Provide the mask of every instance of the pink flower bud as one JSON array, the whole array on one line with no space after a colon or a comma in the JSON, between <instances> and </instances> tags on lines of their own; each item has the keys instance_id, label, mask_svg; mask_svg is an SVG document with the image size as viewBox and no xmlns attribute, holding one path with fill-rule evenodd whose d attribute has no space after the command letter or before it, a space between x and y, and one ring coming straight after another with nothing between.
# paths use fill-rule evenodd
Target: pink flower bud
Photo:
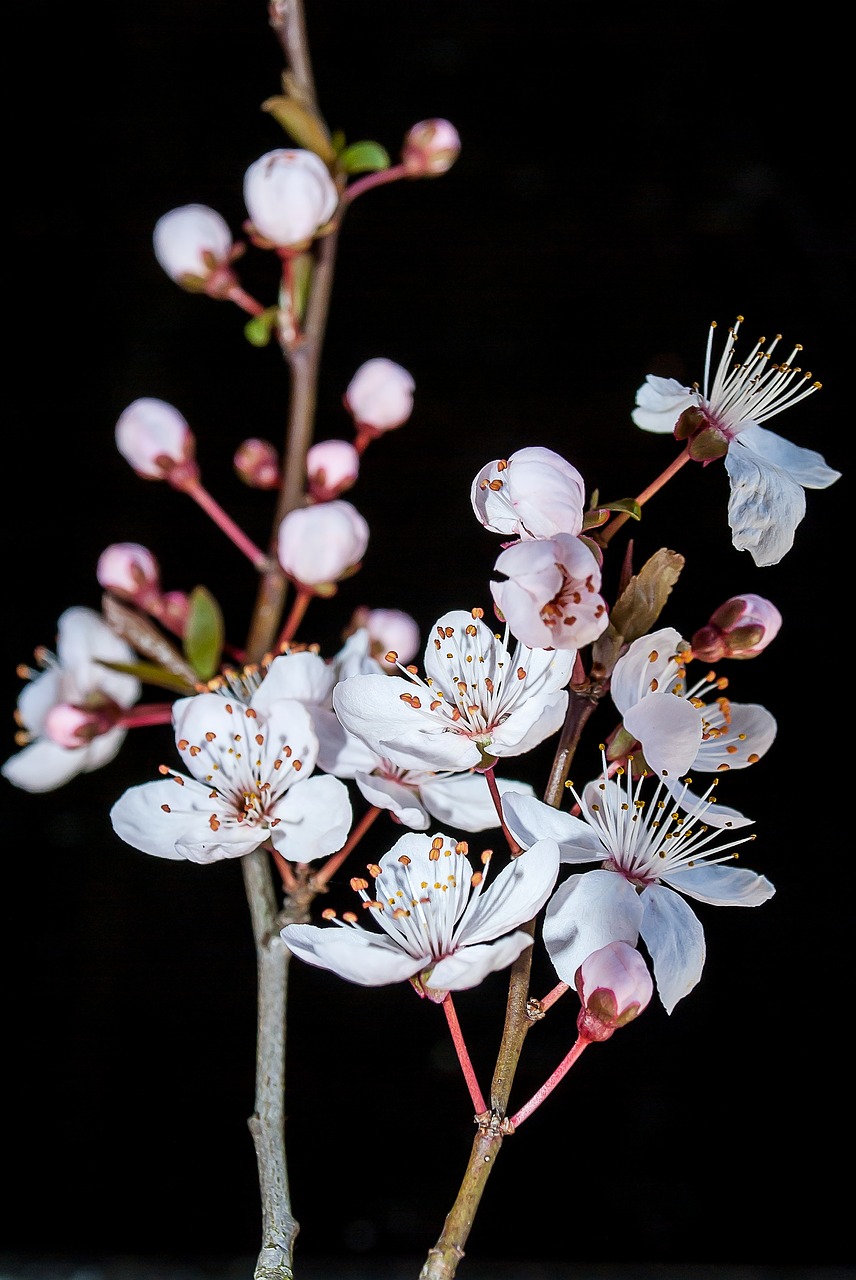
<instances>
[{"instance_id":1,"label":"pink flower bud","mask_svg":"<svg viewBox=\"0 0 856 1280\"><path fill-rule=\"evenodd\" d=\"M156 223L153 234L153 246L157 261L167 274L178 284L195 292L202 292L214 285L217 276L224 277L219 281L223 288L234 282L229 267L233 252L233 239L227 223L218 212L202 204L188 204L165 213Z\"/></svg>"},{"instance_id":2,"label":"pink flower bud","mask_svg":"<svg viewBox=\"0 0 856 1280\"><path fill-rule=\"evenodd\" d=\"M327 502L352 487L358 478L360 463L360 455L354 445L346 441L333 439L316 443L307 451L306 464L309 493L314 502Z\"/></svg>"},{"instance_id":3,"label":"pink flower bud","mask_svg":"<svg viewBox=\"0 0 856 1280\"><path fill-rule=\"evenodd\" d=\"M244 198L253 230L272 245L283 247L303 246L313 238L320 227L329 221L338 206L339 194L327 167L318 155L308 150L279 148L265 154L247 168L244 179Z\"/></svg>"},{"instance_id":4,"label":"pink flower bud","mask_svg":"<svg viewBox=\"0 0 856 1280\"><path fill-rule=\"evenodd\" d=\"M368 631L370 642L370 655L391 671L397 669L396 664L387 661L386 655L394 652L398 663L406 664L417 654L421 643L419 627L414 619L407 613L394 609L369 609L362 607L354 611L348 633L361 629Z\"/></svg>"},{"instance_id":5,"label":"pink flower bud","mask_svg":"<svg viewBox=\"0 0 856 1280\"><path fill-rule=\"evenodd\" d=\"M140 477L165 480L178 487L198 479L198 469L195 462L195 438L182 414L171 405L159 399L145 397L136 400L123 411L116 425L115 440L120 452Z\"/></svg>"},{"instance_id":6,"label":"pink flower bud","mask_svg":"<svg viewBox=\"0 0 856 1280\"><path fill-rule=\"evenodd\" d=\"M154 612L162 624L178 636L184 636L187 628L187 623L190 610L190 602L187 593L180 591L170 591L161 596L158 607Z\"/></svg>"},{"instance_id":7,"label":"pink flower bud","mask_svg":"<svg viewBox=\"0 0 856 1280\"><path fill-rule=\"evenodd\" d=\"M111 544L102 552L97 564L96 575L100 586L117 596L135 603L145 610L152 598L160 600L160 572L158 562L150 551L142 545L130 542Z\"/></svg>"},{"instance_id":8,"label":"pink flower bud","mask_svg":"<svg viewBox=\"0 0 856 1280\"><path fill-rule=\"evenodd\" d=\"M476 517L490 531L517 538L551 538L560 533L578 535L583 527L585 492L584 479L575 467L555 451L539 446L527 446L502 459L489 463L478 472L471 485L471 503Z\"/></svg>"},{"instance_id":9,"label":"pink flower bud","mask_svg":"<svg viewBox=\"0 0 856 1280\"><path fill-rule=\"evenodd\" d=\"M381 433L402 425L409 417L412 411L415 386L414 378L400 365L386 358L374 358L362 364L356 372L348 385L344 398L345 407L352 416L358 428L368 428L374 433Z\"/></svg>"},{"instance_id":10,"label":"pink flower bud","mask_svg":"<svg viewBox=\"0 0 856 1280\"><path fill-rule=\"evenodd\" d=\"M321 589L320 594L330 594L332 584L356 571L368 544L369 530L366 521L348 501L338 499L293 510L284 517L278 532L278 558L284 572L300 586Z\"/></svg>"},{"instance_id":11,"label":"pink flower bud","mask_svg":"<svg viewBox=\"0 0 856 1280\"><path fill-rule=\"evenodd\" d=\"M256 438L248 438L239 445L234 455L233 464L236 472L240 479L251 488L270 490L278 488L281 482L280 459L276 448L269 442Z\"/></svg>"},{"instance_id":12,"label":"pink flower bud","mask_svg":"<svg viewBox=\"0 0 856 1280\"><path fill-rule=\"evenodd\" d=\"M713 662L725 657L747 659L760 654L776 636L782 624L782 617L778 609L768 600L755 594L748 593L728 600L715 611L707 624L696 632L692 640L692 650L695 657L706 662Z\"/></svg>"},{"instance_id":13,"label":"pink flower bud","mask_svg":"<svg viewBox=\"0 0 856 1280\"><path fill-rule=\"evenodd\" d=\"M448 120L437 118L423 121L413 125L406 135L401 152L401 160L411 177L439 176L447 172L457 159L461 148L460 138L456 129Z\"/></svg>"},{"instance_id":14,"label":"pink flower bud","mask_svg":"<svg viewBox=\"0 0 856 1280\"><path fill-rule=\"evenodd\" d=\"M581 1036L592 1041L602 1041L608 1039L614 1031L636 1018L647 1006L653 994L653 983L646 964L636 949L624 941L615 941L589 955L576 972L575 983L582 1006L576 1023Z\"/></svg>"}]
</instances>

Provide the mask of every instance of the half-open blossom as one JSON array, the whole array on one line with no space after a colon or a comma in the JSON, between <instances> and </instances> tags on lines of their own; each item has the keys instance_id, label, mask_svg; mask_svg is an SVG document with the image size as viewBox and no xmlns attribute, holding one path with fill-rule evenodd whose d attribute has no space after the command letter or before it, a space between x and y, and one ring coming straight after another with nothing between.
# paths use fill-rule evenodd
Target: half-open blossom
<instances>
[{"instance_id":1,"label":"half-open blossom","mask_svg":"<svg viewBox=\"0 0 856 1280\"><path fill-rule=\"evenodd\" d=\"M784 361L774 362L772 354L782 337L778 333L767 347L762 336L742 363L733 361L738 331L744 317L737 317L710 386L711 356L715 323L710 327L703 386L685 387L676 380L649 375L637 393L632 419L642 430L672 434L689 441L690 452L704 462L723 455L730 484L728 519L736 549L749 551L758 566L776 565L792 546L796 528L805 515L805 488L825 489L842 474L828 467L821 453L795 445L760 425L821 387L793 361L803 349L798 343Z\"/></svg>"},{"instance_id":2,"label":"half-open blossom","mask_svg":"<svg viewBox=\"0 0 856 1280\"><path fill-rule=\"evenodd\" d=\"M136 849L163 858L204 863L243 856L269 842L280 855L292 862L309 862L340 849L346 839L351 821L351 807L346 786L334 777L313 774L319 745L306 707L281 693L281 666L273 665L246 703L229 688L177 700L172 709L177 749L188 773L180 773L162 766L163 779L138 785L123 793L110 812L116 834Z\"/></svg>"},{"instance_id":3,"label":"half-open blossom","mask_svg":"<svg viewBox=\"0 0 856 1280\"><path fill-rule=\"evenodd\" d=\"M252 230L270 244L284 248L303 247L332 218L339 201L339 194L327 167L318 155L308 150L279 148L267 152L249 166L245 173L243 190Z\"/></svg>"},{"instance_id":4,"label":"half-open blossom","mask_svg":"<svg viewBox=\"0 0 856 1280\"><path fill-rule=\"evenodd\" d=\"M415 386L415 382L411 374L399 364L387 358L379 357L364 362L356 371L347 387L344 397L344 405L360 429L367 428L378 434L401 426L412 414Z\"/></svg>"},{"instance_id":5,"label":"half-open blossom","mask_svg":"<svg viewBox=\"0 0 856 1280\"><path fill-rule=\"evenodd\" d=\"M623 941L615 941L596 951L586 958L576 972L575 983L582 1007L577 1018L578 1030L586 1039L600 1042L607 1039L617 1030L636 1018L649 1004L653 991L653 985L647 965L637 950Z\"/></svg>"},{"instance_id":6,"label":"half-open blossom","mask_svg":"<svg viewBox=\"0 0 856 1280\"><path fill-rule=\"evenodd\" d=\"M401 159L409 177L429 177L444 174L451 168L460 153L461 141L457 129L447 119L433 118L414 124L408 131L402 147Z\"/></svg>"},{"instance_id":7,"label":"half-open blossom","mask_svg":"<svg viewBox=\"0 0 856 1280\"><path fill-rule=\"evenodd\" d=\"M736 847L754 836L734 838L709 824L715 780L701 798L692 797L686 787L673 798L662 781L646 773L635 779L620 766L612 779L605 758L602 778L587 785L581 795L571 786L581 817L562 812L532 797L510 794L503 801L506 824L523 848L546 838L557 840L562 863L600 862L600 868L569 876L554 893L544 917L543 939L559 978L570 985L587 956L612 942L623 941L634 947L641 936L652 959L659 995L668 1012L699 982L705 958L704 933L698 918L681 895L713 905L757 906L771 898L775 888L764 876L732 865Z\"/></svg>"},{"instance_id":8,"label":"half-open blossom","mask_svg":"<svg viewBox=\"0 0 856 1280\"><path fill-rule=\"evenodd\" d=\"M606 603L600 594L601 570L595 555L585 543L570 534L558 534L551 538L526 540L508 546L497 558L495 570L507 576L505 581L491 581L490 588L496 607L514 635L531 647L575 650L592 642L604 631L609 621Z\"/></svg>"},{"instance_id":9,"label":"half-open blossom","mask_svg":"<svg viewBox=\"0 0 856 1280\"><path fill-rule=\"evenodd\" d=\"M419 650L421 640L419 626L411 615L401 610L381 608L371 609L361 606L354 612L349 627L349 633L362 628L367 631L370 642L370 651L385 670L394 671L398 662L408 664Z\"/></svg>"},{"instance_id":10,"label":"half-open blossom","mask_svg":"<svg viewBox=\"0 0 856 1280\"><path fill-rule=\"evenodd\" d=\"M196 481L199 473L195 458L195 438L185 418L174 406L158 398L141 397L130 404L119 417L115 429L116 447L140 477L165 480L177 486L186 481Z\"/></svg>"},{"instance_id":11,"label":"half-open blossom","mask_svg":"<svg viewBox=\"0 0 856 1280\"><path fill-rule=\"evenodd\" d=\"M132 706L140 697L141 687L137 677L112 669L104 663L131 665L137 657L128 644L114 633L98 612L79 605L66 610L58 620L56 655L40 649L37 657L43 670L26 672L30 679L18 698L16 718L21 728L17 738L22 749L3 763L2 773L13 785L30 792L45 792L56 789L78 775L98 769L115 758L127 733L120 725L121 711ZM66 727L77 712L79 726L84 719L90 728L96 715L100 716L99 726L108 725L106 731L74 738L75 745L65 747L48 736L47 729L51 715L57 707ZM54 733L65 741L72 741L56 724Z\"/></svg>"},{"instance_id":12,"label":"half-open blossom","mask_svg":"<svg viewBox=\"0 0 856 1280\"><path fill-rule=\"evenodd\" d=\"M165 272L178 284L193 292L226 290L234 281L230 266L234 253L233 238L227 222L217 211L203 204L193 203L172 210L159 218L153 231L153 246L156 259Z\"/></svg>"},{"instance_id":13,"label":"half-open blossom","mask_svg":"<svg viewBox=\"0 0 856 1280\"><path fill-rule=\"evenodd\" d=\"M504 639L494 634L482 620L482 610L454 610L443 615L435 625L424 654L425 680L406 667L402 675L354 676L338 684L333 693L333 706L343 725L383 757L403 767L461 771L476 767L490 767L497 758L521 754L532 749L562 726L569 696L567 689L575 657L574 651L533 649L518 643L511 651L507 626Z\"/></svg>"},{"instance_id":14,"label":"half-open blossom","mask_svg":"<svg viewBox=\"0 0 856 1280\"><path fill-rule=\"evenodd\" d=\"M466 843L448 835L407 833L369 871L372 881L355 876L350 883L379 927L379 931L359 927L356 914L351 912L326 927L306 924L287 925L280 933L293 955L363 986L379 986L410 979L419 994L440 1003L449 992L475 987L491 973L509 966L532 942L532 934L520 928L537 914L549 897L558 873L558 848L552 840L544 840L507 864L489 887L485 888L491 853L482 854L482 869L473 870Z\"/></svg>"},{"instance_id":15,"label":"half-open blossom","mask_svg":"<svg viewBox=\"0 0 856 1280\"><path fill-rule=\"evenodd\" d=\"M636 639L615 665L610 684L611 696L623 719L624 729L630 740L639 743L648 767L667 778L671 787L687 769L708 773L745 768L757 762L771 746L777 731L776 719L762 705L734 703L724 694L728 682L709 670L693 685L687 682L687 659L692 655L688 645L674 628L667 627ZM715 813L708 821L716 823Z\"/></svg>"},{"instance_id":16,"label":"half-open blossom","mask_svg":"<svg viewBox=\"0 0 856 1280\"><path fill-rule=\"evenodd\" d=\"M771 601L752 593L747 593L729 599L712 614L708 622L692 636L692 655L705 662L715 662L722 658L749 659L761 653L777 635L782 624L782 615Z\"/></svg>"},{"instance_id":17,"label":"half-open blossom","mask_svg":"<svg viewBox=\"0 0 856 1280\"><path fill-rule=\"evenodd\" d=\"M285 516L280 525L277 540L279 562L286 574L301 587L328 590L330 586L357 569L367 548L369 537L369 525L352 504L341 498L332 501L294 509Z\"/></svg>"},{"instance_id":18,"label":"half-open blossom","mask_svg":"<svg viewBox=\"0 0 856 1280\"><path fill-rule=\"evenodd\" d=\"M582 477L576 468L552 449L531 445L514 452L506 459L495 460L481 469L471 484L471 501L476 517L489 530L511 538L551 538L562 532L575 536L582 530L585 489Z\"/></svg>"},{"instance_id":19,"label":"half-open blossom","mask_svg":"<svg viewBox=\"0 0 856 1280\"><path fill-rule=\"evenodd\" d=\"M359 475L360 465L360 454L351 442L337 439L328 439L314 444L308 449L306 457L306 470L309 495L314 502L328 502L354 486Z\"/></svg>"}]
</instances>

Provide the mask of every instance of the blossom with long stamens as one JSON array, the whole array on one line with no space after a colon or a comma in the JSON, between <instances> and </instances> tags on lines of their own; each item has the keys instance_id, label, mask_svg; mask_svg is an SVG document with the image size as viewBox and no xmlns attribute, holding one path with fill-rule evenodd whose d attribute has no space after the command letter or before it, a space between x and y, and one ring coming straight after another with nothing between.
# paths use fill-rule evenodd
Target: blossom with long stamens
<instances>
[{"instance_id":1,"label":"blossom with long stamens","mask_svg":"<svg viewBox=\"0 0 856 1280\"><path fill-rule=\"evenodd\" d=\"M562 726L569 695L567 689L577 652L535 649L519 644L510 650L507 626L502 639L482 621L482 609L450 611L438 619L424 653L425 680L418 677L415 668L402 667L402 676L356 675L339 683L333 691L333 708L345 727L383 757L403 767L461 771L476 767L489 768L496 759L529 751Z\"/></svg>"},{"instance_id":2,"label":"blossom with long stamens","mask_svg":"<svg viewBox=\"0 0 856 1280\"><path fill-rule=\"evenodd\" d=\"M649 375L637 392L632 421L642 429L656 433L674 433L677 439L687 439L690 455L706 463L723 456L730 484L728 519L736 549L749 551L758 566L776 565L793 545L795 529L806 513L805 488L825 489L842 474L828 467L820 453L793 444L760 425L819 389L821 384L794 362L803 348L797 343L785 360L774 362L772 355L783 335L777 334L768 346L762 336L742 363L733 360L737 336L743 317L737 316L710 386L710 375L715 322L710 326L703 384L686 387L674 379Z\"/></svg>"},{"instance_id":3,"label":"blossom with long stamens","mask_svg":"<svg viewBox=\"0 0 856 1280\"><path fill-rule=\"evenodd\" d=\"M776 890L764 876L733 865L736 847L755 838L750 833L736 838L709 824L715 779L701 797L692 797L686 787L673 798L662 781L645 772L634 780L631 770L619 766L612 779L604 751L602 778L588 784L581 795L568 783L581 817L561 812L532 797L508 795L503 804L508 829L523 848L548 838L557 840L562 863L599 862L599 868L572 875L558 887L546 910L542 937L560 980L573 985L577 969L591 953L617 940L635 946L640 935L650 955L660 998L668 1012L699 982L706 954L703 927L684 897L714 905L754 907L768 900Z\"/></svg>"},{"instance_id":4,"label":"blossom with long stamens","mask_svg":"<svg viewBox=\"0 0 856 1280\"><path fill-rule=\"evenodd\" d=\"M745 768L757 762L771 746L777 731L776 719L762 705L734 703L725 694L728 682L708 669L696 683L688 683L686 668L692 656L691 648L674 628L667 627L636 639L616 664L610 682L610 694L623 719L624 732L622 745L614 744L609 756L617 759L637 742L649 767L664 778L671 789L679 785L678 778L688 769L709 773ZM732 820L735 811L723 811ZM711 823L722 820L712 814Z\"/></svg>"},{"instance_id":5,"label":"blossom with long stamens","mask_svg":"<svg viewBox=\"0 0 856 1280\"><path fill-rule=\"evenodd\" d=\"M322 913L332 923L326 927L307 924L287 925L280 933L293 955L365 987L410 980L419 994L440 1003L450 991L469 989L479 984L487 975L510 965L532 942L532 934L520 927L538 913L553 890L559 867L558 846L547 838L510 861L486 889L485 883L492 852L482 853L482 869L473 870L466 843L448 835L407 833L377 863L367 866L372 881L355 876L350 884L360 895L363 909L372 914L381 932L361 928L353 911L336 920L332 910Z\"/></svg>"},{"instance_id":6,"label":"blossom with long stamens","mask_svg":"<svg viewBox=\"0 0 856 1280\"><path fill-rule=\"evenodd\" d=\"M21 728L17 738L22 749L5 761L0 771L14 786L37 794L56 789L78 775L100 768L116 758L127 733L120 723L122 711L137 703L141 690L140 681L132 674L111 669L110 664L132 665L137 658L132 648L108 626L100 614L81 605L64 610L58 620L56 654L40 648L37 655L41 671L25 669L22 673L29 678L18 699L16 718ZM78 746L65 746L48 734L52 713L67 718L69 709L76 712L90 725L96 721L107 728L84 740L77 737Z\"/></svg>"},{"instance_id":7,"label":"blossom with long stamens","mask_svg":"<svg viewBox=\"0 0 856 1280\"><path fill-rule=\"evenodd\" d=\"M312 775L318 755L318 742L308 710L293 698L283 696L282 664L273 663L245 702L235 684L179 700L172 707L177 748L188 774L162 767L163 779L129 788L114 805L110 815L116 834L137 849L156 856L205 863L246 855L267 842L288 861L306 863L336 851L344 844L351 824L351 807L346 786L333 776Z\"/></svg>"}]
</instances>

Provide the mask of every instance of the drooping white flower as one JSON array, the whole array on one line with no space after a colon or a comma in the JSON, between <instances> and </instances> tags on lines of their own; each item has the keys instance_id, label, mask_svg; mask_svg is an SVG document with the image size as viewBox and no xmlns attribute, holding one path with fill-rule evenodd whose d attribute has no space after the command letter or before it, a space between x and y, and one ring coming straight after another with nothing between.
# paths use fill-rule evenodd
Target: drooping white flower
<instances>
[{"instance_id":1,"label":"drooping white flower","mask_svg":"<svg viewBox=\"0 0 856 1280\"><path fill-rule=\"evenodd\" d=\"M279 527L277 541L279 562L284 571L301 587L326 588L351 572L359 565L368 545L369 529L367 522L352 504L343 499L334 500L292 510L284 518Z\"/></svg>"},{"instance_id":2,"label":"drooping white flower","mask_svg":"<svg viewBox=\"0 0 856 1280\"><path fill-rule=\"evenodd\" d=\"M615 665L610 684L611 697L622 715L625 731L639 743L649 767L665 777L667 787L676 788L679 777L689 769L702 772L720 772L745 768L757 762L770 748L778 730L775 718L762 705L734 703L723 693L727 683L708 670L694 686L687 683L685 658L691 651L676 629L667 627L636 639ZM718 820L719 809L707 819L714 825ZM726 813L733 820L734 810Z\"/></svg>"},{"instance_id":3,"label":"drooping white flower","mask_svg":"<svg viewBox=\"0 0 856 1280\"><path fill-rule=\"evenodd\" d=\"M471 503L476 517L487 529L510 538L551 538L560 533L576 536L582 530L585 489L583 478L575 467L551 449L532 445L511 453L508 459L495 460L481 469L474 478L471 488Z\"/></svg>"},{"instance_id":4,"label":"drooping white flower","mask_svg":"<svg viewBox=\"0 0 856 1280\"><path fill-rule=\"evenodd\" d=\"M351 883L383 932L372 931L358 926L353 912L325 927L306 924L287 925L280 933L293 955L363 986L379 986L410 979L419 994L440 1003L448 992L475 987L489 974L509 966L533 940L531 934L519 927L537 915L553 890L559 867L557 845L549 839L537 843L506 865L489 887L484 888L491 852L482 854L483 870L474 871L467 855L467 844L447 835L407 833L376 863L367 867L374 882L372 895L368 879L354 877Z\"/></svg>"},{"instance_id":5,"label":"drooping white flower","mask_svg":"<svg viewBox=\"0 0 856 1280\"><path fill-rule=\"evenodd\" d=\"M481 620L482 610L452 610L438 619L424 653L425 680L404 667L404 676L355 676L338 684L333 693L334 710L347 729L388 760L402 767L460 771L491 765L496 758L517 755L532 749L562 726L569 695L566 688L573 669L575 651L546 651L517 644L513 651L508 648L508 627L502 640Z\"/></svg>"},{"instance_id":6,"label":"drooping white flower","mask_svg":"<svg viewBox=\"0 0 856 1280\"><path fill-rule=\"evenodd\" d=\"M496 607L515 636L531 647L576 650L594 641L605 630L609 620L606 603L600 594L601 570L595 555L585 543L570 534L557 534L554 538L532 539L515 543L501 552L495 564L496 571L507 576L505 581L491 581L490 588Z\"/></svg>"},{"instance_id":7,"label":"drooping white flower","mask_svg":"<svg viewBox=\"0 0 856 1280\"><path fill-rule=\"evenodd\" d=\"M66 610L58 620L56 655L40 650L39 660L44 670L30 673L30 680L19 696L16 715L21 728L19 738L24 748L4 762L1 773L14 785L29 792L45 792L56 789L78 775L98 769L116 757L127 731L118 724L73 749L63 746L46 736L46 727L55 708L78 707L89 713L104 713L118 721L120 710L131 707L140 697L141 686L137 677L112 670L103 663L132 664L137 656L127 643L112 631L100 614L81 605Z\"/></svg>"},{"instance_id":8,"label":"drooping white flower","mask_svg":"<svg viewBox=\"0 0 856 1280\"><path fill-rule=\"evenodd\" d=\"M328 168L318 155L308 150L279 148L267 152L249 166L244 176L244 199L253 230L269 242L283 248L301 246L312 239L318 230L331 219L338 205L339 195Z\"/></svg>"},{"instance_id":9,"label":"drooping white flower","mask_svg":"<svg viewBox=\"0 0 856 1280\"><path fill-rule=\"evenodd\" d=\"M157 262L175 282L186 287L204 288L216 273L224 273L231 279L228 268L233 256L233 238L227 222L217 211L203 204L193 203L173 209L159 218L153 231L153 246Z\"/></svg>"},{"instance_id":10,"label":"drooping white flower","mask_svg":"<svg viewBox=\"0 0 856 1280\"><path fill-rule=\"evenodd\" d=\"M635 946L640 935L652 959L659 995L668 1012L698 983L705 959L704 933L698 918L681 895L713 905L756 906L768 900L776 890L764 876L731 865L735 847L755 837L749 835L734 839L709 824L715 779L701 798L692 797L686 788L673 799L661 780L646 773L635 780L620 766L613 781L604 758L603 777L585 787L582 795L569 788L582 813L579 819L530 797L509 794L503 804L505 823L522 848L546 838L558 841L562 863L600 862L600 868L570 876L559 886L549 903L543 924L543 939L560 980L573 985L577 970L590 954L616 940Z\"/></svg>"},{"instance_id":11,"label":"drooping white flower","mask_svg":"<svg viewBox=\"0 0 856 1280\"><path fill-rule=\"evenodd\" d=\"M820 388L821 384L793 363L803 348L797 344L785 361L774 363L771 355L781 339L779 333L765 349L766 338L760 338L743 363L733 362L737 334L744 317L736 318L711 385L709 381L715 323L710 327L703 386L685 387L676 380L649 375L637 393L632 419L642 429L657 433L676 433L681 439L699 436L705 443L698 453L701 460L723 455L730 484L728 519L736 549L749 551L758 566L777 564L792 546L796 527L806 514L805 488L824 489L842 474L828 467L821 453L795 445L760 425Z\"/></svg>"},{"instance_id":12,"label":"drooping white flower","mask_svg":"<svg viewBox=\"0 0 856 1280\"><path fill-rule=\"evenodd\" d=\"M318 757L318 740L307 708L283 693L283 675L289 659L274 662L246 702L229 687L177 700L172 709L177 748L188 773L182 774L162 767L163 779L129 788L111 809L111 820L118 835L135 848L158 857L204 863L242 856L270 841L276 851L291 862L309 862L339 849L347 837L352 815L347 789L336 777L312 774Z\"/></svg>"}]
</instances>

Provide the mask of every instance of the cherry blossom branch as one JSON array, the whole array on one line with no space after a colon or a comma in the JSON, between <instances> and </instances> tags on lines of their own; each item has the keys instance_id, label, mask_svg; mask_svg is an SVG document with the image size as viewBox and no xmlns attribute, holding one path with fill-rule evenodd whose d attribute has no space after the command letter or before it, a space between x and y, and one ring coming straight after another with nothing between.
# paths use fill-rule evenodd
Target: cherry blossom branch
<instances>
[{"instance_id":1,"label":"cherry blossom branch","mask_svg":"<svg viewBox=\"0 0 856 1280\"><path fill-rule=\"evenodd\" d=\"M524 1120L528 1118L555 1088L561 1081L591 1041L586 1037L580 1035L572 1048L541 1088L533 1095L531 1099L512 1116L509 1122L512 1131L516 1130Z\"/></svg>"},{"instance_id":2,"label":"cherry blossom branch","mask_svg":"<svg viewBox=\"0 0 856 1280\"><path fill-rule=\"evenodd\" d=\"M356 845L383 810L377 806L372 806L364 815L358 824L354 826L345 845L328 859L320 870L314 874L312 882L314 887L319 890L323 889Z\"/></svg>"},{"instance_id":3,"label":"cherry blossom branch","mask_svg":"<svg viewBox=\"0 0 856 1280\"><path fill-rule=\"evenodd\" d=\"M454 1006L451 993L447 993L442 1005L452 1037L455 1048L477 1116L482 1116L487 1110L485 1102L480 1089Z\"/></svg>"}]
</instances>

